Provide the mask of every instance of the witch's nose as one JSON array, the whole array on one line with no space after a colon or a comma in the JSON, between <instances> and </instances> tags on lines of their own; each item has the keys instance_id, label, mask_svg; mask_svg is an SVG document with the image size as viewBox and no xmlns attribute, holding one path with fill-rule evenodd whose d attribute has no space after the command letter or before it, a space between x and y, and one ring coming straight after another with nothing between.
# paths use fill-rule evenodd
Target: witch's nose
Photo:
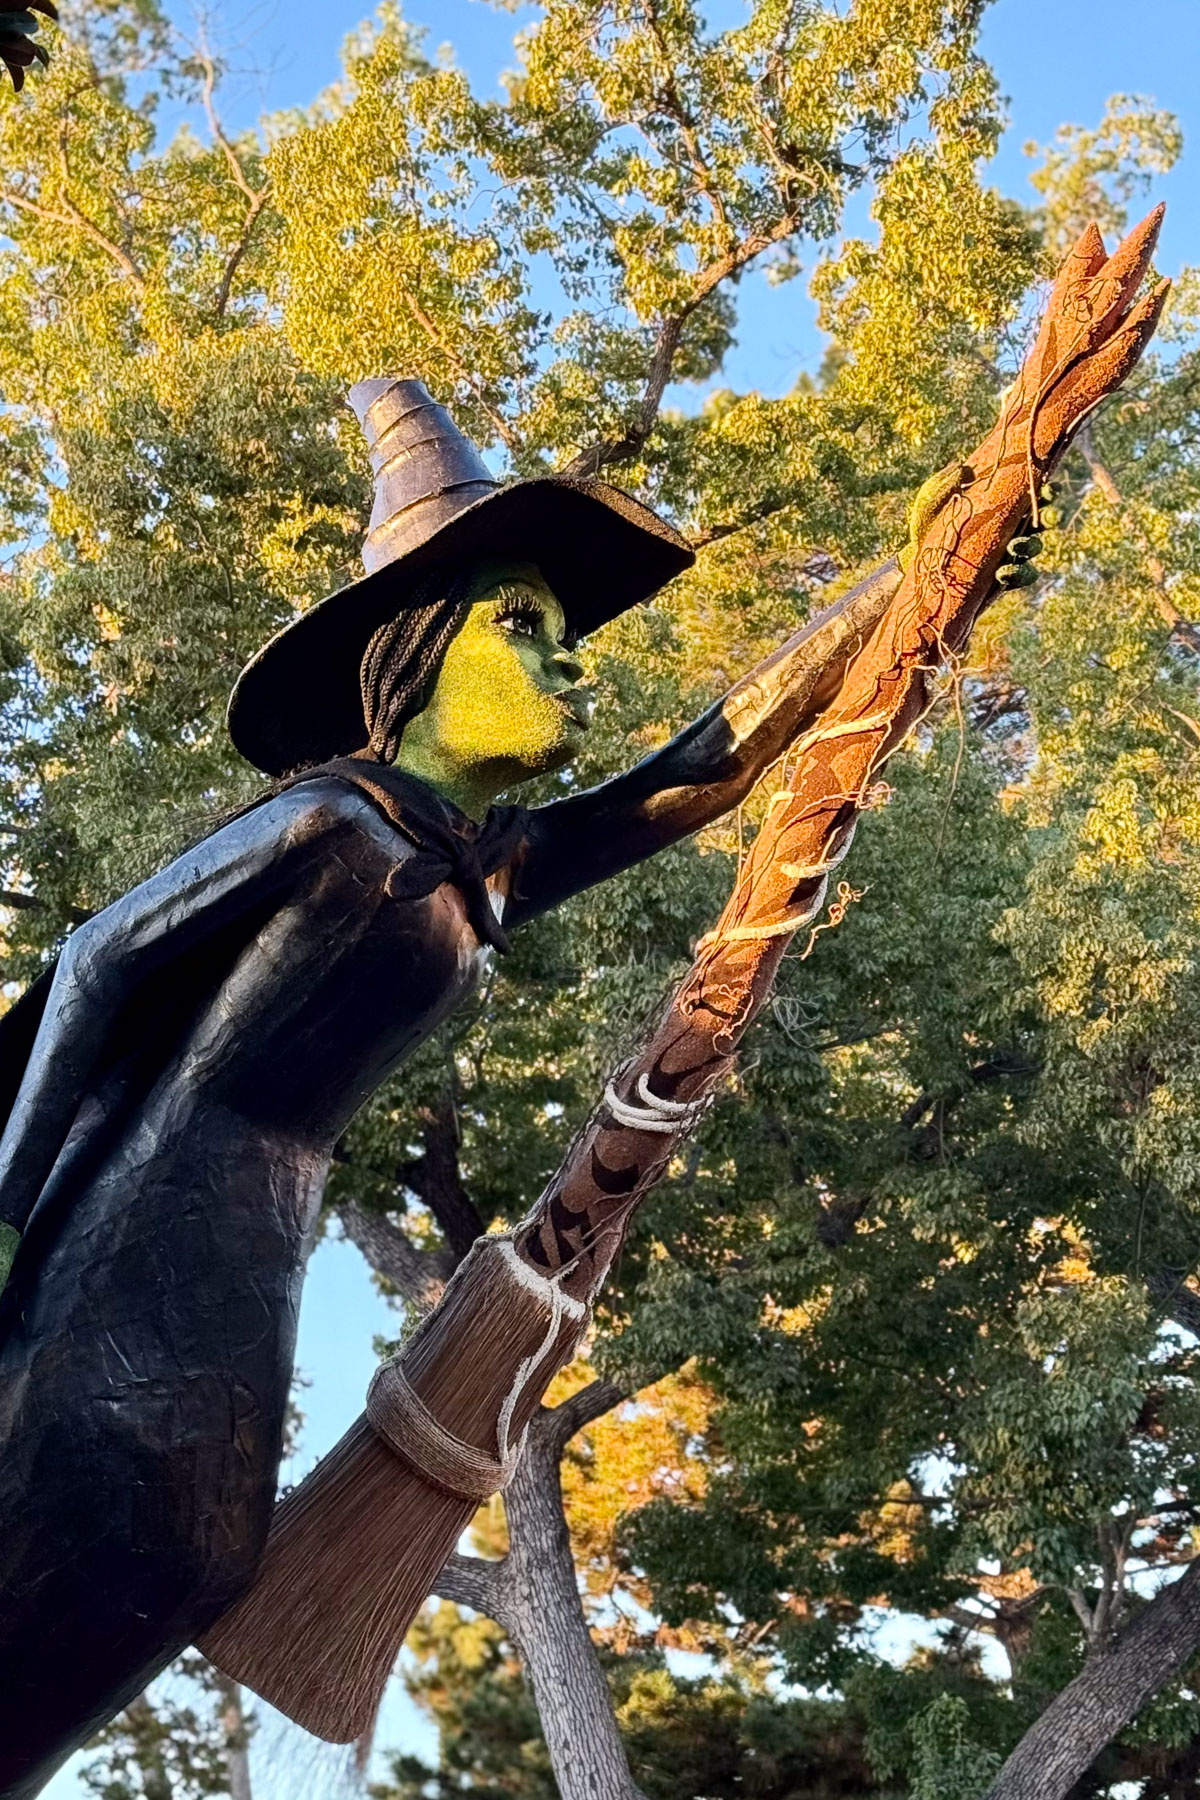
<instances>
[{"instance_id":1,"label":"witch's nose","mask_svg":"<svg viewBox=\"0 0 1200 1800\"><path fill-rule=\"evenodd\" d=\"M554 668L569 682L573 684L579 681L583 674L583 666L571 652L566 650L560 650L554 654L552 661Z\"/></svg>"}]
</instances>

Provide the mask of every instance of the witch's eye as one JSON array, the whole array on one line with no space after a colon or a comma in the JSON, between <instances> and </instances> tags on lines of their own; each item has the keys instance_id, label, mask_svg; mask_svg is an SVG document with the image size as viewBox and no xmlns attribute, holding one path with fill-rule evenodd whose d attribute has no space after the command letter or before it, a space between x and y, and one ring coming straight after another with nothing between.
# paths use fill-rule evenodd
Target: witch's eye
<instances>
[{"instance_id":1,"label":"witch's eye","mask_svg":"<svg viewBox=\"0 0 1200 1800\"><path fill-rule=\"evenodd\" d=\"M507 605L498 613L496 622L505 629L517 635L533 638L537 636L544 619L544 612L535 603L516 601Z\"/></svg>"}]
</instances>

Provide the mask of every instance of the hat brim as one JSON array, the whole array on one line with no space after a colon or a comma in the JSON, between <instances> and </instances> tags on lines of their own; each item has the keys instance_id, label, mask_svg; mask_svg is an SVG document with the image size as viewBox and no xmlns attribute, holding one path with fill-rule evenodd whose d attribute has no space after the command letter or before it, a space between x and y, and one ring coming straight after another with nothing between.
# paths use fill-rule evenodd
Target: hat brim
<instances>
[{"instance_id":1,"label":"hat brim","mask_svg":"<svg viewBox=\"0 0 1200 1800\"><path fill-rule=\"evenodd\" d=\"M359 672L363 655L374 632L407 603L417 583L436 565L450 566L483 557L536 563L562 605L568 630L578 638L652 595L694 562L694 552L681 535L633 497L599 482L547 477L502 486L465 507L401 557L323 600L278 633L244 668L230 699L226 723L235 746L246 759L271 776L358 751L365 741Z\"/></svg>"}]
</instances>

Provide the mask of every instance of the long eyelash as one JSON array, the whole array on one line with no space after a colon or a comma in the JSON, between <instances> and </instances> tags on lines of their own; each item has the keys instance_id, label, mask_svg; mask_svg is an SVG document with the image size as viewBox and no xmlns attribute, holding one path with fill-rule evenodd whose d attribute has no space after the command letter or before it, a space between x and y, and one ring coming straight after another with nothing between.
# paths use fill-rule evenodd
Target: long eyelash
<instances>
[{"instance_id":1,"label":"long eyelash","mask_svg":"<svg viewBox=\"0 0 1200 1800\"><path fill-rule=\"evenodd\" d=\"M545 618L545 610L536 600L523 596L518 593L506 594L502 591L500 597L504 604L496 615L498 621L516 618L526 619L536 627L540 626Z\"/></svg>"}]
</instances>

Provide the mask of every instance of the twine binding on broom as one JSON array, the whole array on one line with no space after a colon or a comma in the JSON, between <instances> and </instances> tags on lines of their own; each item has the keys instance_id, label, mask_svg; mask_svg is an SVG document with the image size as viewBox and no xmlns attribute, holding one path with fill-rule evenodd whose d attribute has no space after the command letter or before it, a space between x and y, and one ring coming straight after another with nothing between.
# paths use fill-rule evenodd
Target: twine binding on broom
<instances>
[{"instance_id":1,"label":"twine binding on broom","mask_svg":"<svg viewBox=\"0 0 1200 1800\"><path fill-rule=\"evenodd\" d=\"M830 875L848 855L854 838L857 822L856 817L846 826L834 852L820 863L804 866L780 864L782 873L796 883L820 878L820 884L806 905L775 920L749 925L720 927L703 935L696 942L693 952L696 956L718 944L765 939L792 934L819 915L825 903Z\"/></svg>"},{"instance_id":2,"label":"twine binding on broom","mask_svg":"<svg viewBox=\"0 0 1200 1800\"><path fill-rule=\"evenodd\" d=\"M590 1312L586 1303L564 1292L560 1282L566 1268L544 1276L519 1258L510 1234L493 1234L479 1240L453 1279L457 1280L469 1264L498 1253L496 1267L510 1282L535 1294L550 1308L546 1331L539 1345L519 1363L496 1420L497 1453L494 1457L446 1429L430 1411L407 1378L403 1366L404 1352L378 1368L367 1391L366 1414L369 1424L390 1449L419 1474L447 1492L482 1502L509 1484L523 1453L526 1430L514 1444L509 1441L513 1414L528 1381L556 1341L565 1318L577 1319L576 1345L586 1328Z\"/></svg>"}]
</instances>

